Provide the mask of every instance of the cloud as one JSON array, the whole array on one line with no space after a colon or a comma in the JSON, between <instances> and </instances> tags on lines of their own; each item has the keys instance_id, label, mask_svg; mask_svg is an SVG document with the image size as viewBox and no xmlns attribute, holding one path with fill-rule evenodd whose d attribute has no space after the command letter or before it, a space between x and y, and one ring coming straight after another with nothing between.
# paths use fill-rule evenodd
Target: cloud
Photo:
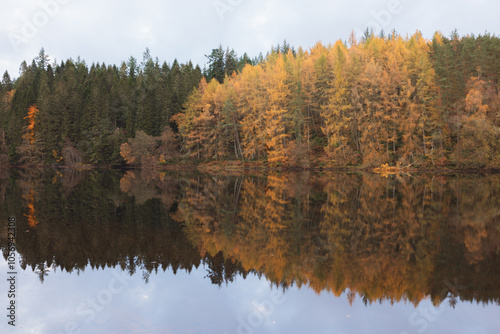
<instances>
[{"instance_id":1,"label":"cloud","mask_svg":"<svg viewBox=\"0 0 500 334\"><path fill-rule=\"evenodd\" d=\"M410 303L401 302L397 303L385 302L365 305L360 296L351 307L345 294L337 297L327 292L318 294L304 286L300 288L290 287L283 296L281 289L272 288L267 280L251 274L244 279L238 275L235 282L219 287L212 284L206 276L206 266L200 266L189 273L181 270L175 275L169 270L150 275L148 285L144 282L140 271L131 277L117 269L92 270L88 268L78 274L52 270L42 285L31 269L19 271L18 291L19 323L25 333L42 334L47 333L76 332L76 328L85 333L236 333L244 321L246 332L264 333L368 333L377 330L384 333L417 332L425 322L427 333L459 332L465 328L468 332L475 333L482 330L486 333L498 333L500 328L497 319L500 306L465 303L459 303L454 309L445 301L438 312L425 313L436 308L429 299L422 301L417 308ZM7 262L0 260L0 270L5 269ZM250 328L251 323L257 324Z\"/></svg>"},{"instance_id":2,"label":"cloud","mask_svg":"<svg viewBox=\"0 0 500 334\"><path fill-rule=\"evenodd\" d=\"M315 0L307 2L295 0L276 0L272 1L256 0L193 0L188 2L151 0L142 2L112 0L104 2L95 0L80 1L70 0L19 0L4 2L0 17L0 73L7 69L12 76L17 76L20 63L24 60L30 63L42 46L54 58L60 60L81 56L87 63L102 62L119 64L131 56L141 59L145 47L150 47L153 56L171 63L176 58L183 63L190 60L203 66L206 60L204 56L220 44L234 48L240 55L246 52L251 56L257 56L261 52L266 53L270 48L285 39L295 46L311 47L320 40L326 44L341 39L346 40L351 30L358 28L362 30L371 22L377 22L377 14L387 10L392 3L399 2L404 9L383 22L383 27L387 32L394 28L403 35L410 34L417 29L421 30L426 38L431 38L434 31L439 30L448 35L456 27L461 34L473 33L479 34L487 30L492 33L500 32L500 23L494 14L500 11L500 4L494 0L484 0L480 2L447 0L439 2L424 0L418 2L409 0L344 1L336 0L329 1ZM223 4L223 13L218 7Z\"/></svg>"}]
</instances>

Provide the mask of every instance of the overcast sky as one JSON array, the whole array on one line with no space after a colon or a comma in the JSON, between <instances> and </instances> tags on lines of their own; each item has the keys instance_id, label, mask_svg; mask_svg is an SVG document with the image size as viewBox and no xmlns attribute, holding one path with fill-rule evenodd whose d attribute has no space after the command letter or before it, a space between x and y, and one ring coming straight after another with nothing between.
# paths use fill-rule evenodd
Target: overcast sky
<instances>
[{"instance_id":1,"label":"overcast sky","mask_svg":"<svg viewBox=\"0 0 500 334\"><path fill-rule=\"evenodd\" d=\"M50 270L43 284L31 269L19 270L17 328L9 328L5 320L0 321L0 332L9 334L96 333L219 333L223 334L244 333L337 333L385 333L408 334L425 332L425 334L450 333L498 333L500 329L498 318L500 307L493 302L487 305L459 301L453 309L447 300L438 307L433 306L429 299L422 300L417 307L408 302L385 302L365 305L359 295L351 306L345 293L338 297L324 291L319 295L304 286L300 289L293 285L283 294L281 289L271 289L268 281L251 274L244 279L238 275L234 282L221 286L213 285L207 277L207 267L203 265L192 269L190 274L180 269L175 276L170 269L151 274L148 285L143 281L141 270L131 277L117 269L92 270L88 268L79 274ZM7 273L7 262L0 258L0 272ZM9 291L3 278L0 282L0 292ZM7 300L6 295L0 298L3 306ZM243 322L247 328L241 327Z\"/></svg>"},{"instance_id":2,"label":"overcast sky","mask_svg":"<svg viewBox=\"0 0 500 334\"><path fill-rule=\"evenodd\" d=\"M291 0L195 0L188 1L156 0L129 1L122 0L0 0L0 76L7 69L13 78L18 76L20 63L24 60L31 62L42 46L52 60L75 59L79 56L89 64L93 62L104 62L108 64L118 64L132 56L142 61L142 54L146 47L150 48L152 56L171 63L176 57L181 63L190 60L204 68L205 56L220 44L231 47L240 55L246 52L253 57L286 39L292 46L310 48L319 40L326 44L340 39L346 40L351 30L362 31L368 26L389 31L395 28L401 35L411 34L418 29L429 39L437 29L447 36L456 28L461 36L468 33L481 34L487 31L493 34L500 34L500 2L496 0L318 0L301 1Z\"/></svg>"}]
</instances>

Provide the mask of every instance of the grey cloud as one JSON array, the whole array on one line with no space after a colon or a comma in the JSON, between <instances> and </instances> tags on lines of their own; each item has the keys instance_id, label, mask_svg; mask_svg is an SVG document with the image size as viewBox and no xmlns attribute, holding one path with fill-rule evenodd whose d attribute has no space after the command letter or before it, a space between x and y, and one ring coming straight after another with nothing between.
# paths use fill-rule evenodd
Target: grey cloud
<instances>
[{"instance_id":1,"label":"grey cloud","mask_svg":"<svg viewBox=\"0 0 500 334\"><path fill-rule=\"evenodd\" d=\"M326 44L341 39L346 40L351 30L363 31L369 25L389 31L394 28L403 35L411 34L418 29L429 39L437 29L447 35L456 27L461 34L490 32L497 33L500 29L500 24L495 14L500 11L500 4L495 0L467 1L399 0L324 1L316 0L307 2L276 0L272 1L254 0L195 0L187 2L154 0L139 2L114 0L110 1L44 0L37 2L26 0L4 2L0 18L0 72L8 70L11 76L17 76L20 63L24 60L30 62L42 46L51 57L59 60L80 57L90 63L94 62L119 63L132 55L140 59L145 48L149 47L154 56L171 63L175 57L182 62L190 60L204 67L205 55L220 44L234 48L239 55L245 52L252 56L267 52L271 46L282 42L285 38L293 45L308 48L320 41Z\"/></svg>"}]
</instances>

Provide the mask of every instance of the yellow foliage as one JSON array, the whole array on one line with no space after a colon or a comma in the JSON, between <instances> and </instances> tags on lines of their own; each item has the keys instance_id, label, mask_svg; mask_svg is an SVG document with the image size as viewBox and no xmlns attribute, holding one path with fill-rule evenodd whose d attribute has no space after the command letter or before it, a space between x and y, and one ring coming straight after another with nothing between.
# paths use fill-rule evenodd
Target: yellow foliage
<instances>
[{"instance_id":1,"label":"yellow foliage","mask_svg":"<svg viewBox=\"0 0 500 334\"><path fill-rule=\"evenodd\" d=\"M14 89L11 90L6 92L6 93L3 97L2 102L9 104L11 103L14 97L15 93L16 90Z\"/></svg>"},{"instance_id":2,"label":"yellow foliage","mask_svg":"<svg viewBox=\"0 0 500 334\"><path fill-rule=\"evenodd\" d=\"M373 172L379 174L379 175L387 178L391 175L394 175L403 173L407 174L408 169L410 166L401 167L399 164L396 166L389 166L386 162L386 164L379 165L381 166L373 169Z\"/></svg>"},{"instance_id":3,"label":"yellow foliage","mask_svg":"<svg viewBox=\"0 0 500 334\"><path fill-rule=\"evenodd\" d=\"M52 155L57 162L61 162L63 159L63 157L59 157L59 155L57 151L53 150L52 151Z\"/></svg>"},{"instance_id":4,"label":"yellow foliage","mask_svg":"<svg viewBox=\"0 0 500 334\"><path fill-rule=\"evenodd\" d=\"M136 160L136 157L131 155L132 152L131 149L130 145L127 143L123 143L120 147L120 154L125 160L127 164L134 164Z\"/></svg>"}]
</instances>

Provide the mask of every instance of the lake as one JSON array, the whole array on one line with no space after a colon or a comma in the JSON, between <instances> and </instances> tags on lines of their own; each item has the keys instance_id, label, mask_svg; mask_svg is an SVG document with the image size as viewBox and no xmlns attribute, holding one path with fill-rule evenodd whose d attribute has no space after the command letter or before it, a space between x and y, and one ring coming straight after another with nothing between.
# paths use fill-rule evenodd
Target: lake
<instances>
[{"instance_id":1,"label":"lake","mask_svg":"<svg viewBox=\"0 0 500 334\"><path fill-rule=\"evenodd\" d=\"M327 333L500 333L500 174L444 174L381 175L360 173L266 172L253 171L204 174L196 171L114 170L52 170L0 169L1 273L1 333ZM14 260L8 245L9 233L16 232ZM7 309L14 305L14 314Z\"/></svg>"}]
</instances>

